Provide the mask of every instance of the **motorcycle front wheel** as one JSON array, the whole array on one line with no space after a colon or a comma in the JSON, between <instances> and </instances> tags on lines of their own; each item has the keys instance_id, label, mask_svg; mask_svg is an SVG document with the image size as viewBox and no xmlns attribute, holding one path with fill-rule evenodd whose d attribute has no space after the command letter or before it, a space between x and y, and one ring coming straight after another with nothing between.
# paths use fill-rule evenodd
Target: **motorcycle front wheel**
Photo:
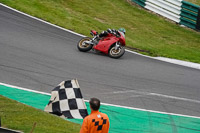
<instances>
[{"instance_id":1,"label":"motorcycle front wheel","mask_svg":"<svg viewBox=\"0 0 200 133\"><path fill-rule=\"evenodd\" d=\"M90 41L92 39L88 37L86 37L82 39L78 42L77 47L79 50L79 51L86 52L92 49L93 45L84 43L87 41Z\"/></svg>"},{"instance_id":2,"label":"motorcycle front wheel","mask_svg":"<svg viewBox=\"0 0 200 133\"><path fill-rule=\"evenodd\" d=\"M125 51L125 50L124 46L119 46L116 50L115 46L112 46L109 50L109 54L108 52L109 57L117 59L118 58L119 58L124 55Z\"/></svg>"}]
</instances>

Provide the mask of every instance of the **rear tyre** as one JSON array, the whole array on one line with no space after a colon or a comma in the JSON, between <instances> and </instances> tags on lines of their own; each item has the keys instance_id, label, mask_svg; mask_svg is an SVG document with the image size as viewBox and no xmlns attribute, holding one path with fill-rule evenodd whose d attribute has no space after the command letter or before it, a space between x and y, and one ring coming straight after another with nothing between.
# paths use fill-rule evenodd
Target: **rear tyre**
<instances>
[{"instance_id":1,"label":"rear tyre","mask_svg":"<svg viewBox=\"0 0 200 133\"><path fill-rule=\"evenodd\" d=\"M110 49L109 50L109 54L108 52L109 57L117 59L118 58L119 58L124 55L125 51L125 50L124 46L119 46L116 51L115 46L114 44L113 47L112 45Z\"/></svg>"},{"instance_id":2,"label":"rear tyre","mask_svg":"<svg viewBox=\"0 0 200 133\"><path fill-rule=\"evenodd\" d=\"M77 47L79 50L79 51L86 52L92 49L93 45L84 43L87 41L90 41L92 39L88 37L86 37L82 39L78 42Z\"/></svg>"}]
</instances>

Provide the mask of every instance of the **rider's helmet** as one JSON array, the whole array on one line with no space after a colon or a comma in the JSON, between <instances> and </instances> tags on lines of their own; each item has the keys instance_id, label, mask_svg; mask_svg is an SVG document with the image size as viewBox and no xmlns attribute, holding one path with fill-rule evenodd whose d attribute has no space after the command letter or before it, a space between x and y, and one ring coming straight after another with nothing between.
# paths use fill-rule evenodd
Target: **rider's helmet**
<instances>
[{"instance_id":1,"label":"rider's helmet","mask_svg":"<svg viewBox=\"0 0 200 133\"><path fill-rule=\"evenodd\" d=\"M123 28L120 28L119 31L124 33L125 35L126 31L124 28Z\"/></svg>"}]
</instances>

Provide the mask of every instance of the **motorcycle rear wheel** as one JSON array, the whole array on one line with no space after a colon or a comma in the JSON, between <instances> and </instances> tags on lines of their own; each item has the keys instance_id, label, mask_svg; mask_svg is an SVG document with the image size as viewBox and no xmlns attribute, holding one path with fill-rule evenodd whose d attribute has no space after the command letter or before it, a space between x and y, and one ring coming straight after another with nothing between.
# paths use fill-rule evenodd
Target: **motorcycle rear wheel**
<instances>
[{"instance_id":1,"label":"motorcycle rear wheel","mask_svg":"<svg viewBox=\"0 0 200 133\"><path fill-rule=\"evenodd\" d=\"M125 50L124 46L120 46L116 51L115 46L112 46L109 50L109 54L108 52L109 57L117 59L118 58L119 58L124 55L125 51Z\"/></svg>"},{"instance_id":2,"label":"motorcycle rear wheel","mask_svg":"<svg viewBox=\"0 0 200 133\"><path fill-rule=\"evenodd\" d=\"M78 42L77 47L79 50L79 51L86 52L92 49L93 45L89 44L86 44L85 41L89 41L92 39L88 37L86 37L82 39Z\"/></svg>"}]
</instances>

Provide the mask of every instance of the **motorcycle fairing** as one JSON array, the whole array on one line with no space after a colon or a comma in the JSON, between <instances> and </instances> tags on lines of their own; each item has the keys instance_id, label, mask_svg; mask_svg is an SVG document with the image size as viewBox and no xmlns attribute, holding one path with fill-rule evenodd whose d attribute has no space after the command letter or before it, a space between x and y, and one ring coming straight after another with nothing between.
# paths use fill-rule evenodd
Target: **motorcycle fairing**
<instances>
[{"instance_id":1,"label":"motorcycle fairing","mask_svg":"<svg viewBox=\"0 0 200 133\"><path fill-rule=\"evenodd\" d=\"M101 39L98 44L93 47L95 49L101 51L106 54L108 54L108 52L110 48L110 46L119 40L118 38L114 37L106 37L102 39Z\"/></svg>"}]
</instances>

